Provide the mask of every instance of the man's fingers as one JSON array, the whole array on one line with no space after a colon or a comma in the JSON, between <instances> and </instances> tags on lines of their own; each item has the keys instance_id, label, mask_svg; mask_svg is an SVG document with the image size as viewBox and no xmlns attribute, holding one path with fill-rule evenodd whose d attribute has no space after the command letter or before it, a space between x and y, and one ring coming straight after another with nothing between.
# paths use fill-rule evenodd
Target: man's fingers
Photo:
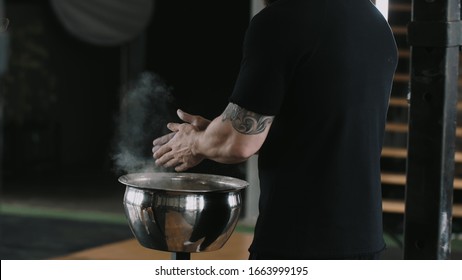
<instances>
[{"instance_id":1,"label":"man's fingers","mask_svg":"<svg viewBox=\"0 0 462 280\"><path fill-rule=\"evenodd\" d=\"M187 163L183 163L175 167L175 171L180 172L184 171L190 168L188 167Z\"/></svg>"},{"instance_id":2,"label":"man's fingers","mask_svg":"<svg viewBox=\"0 0 462 280\"><path fill-rule=\"evenodd\" d=\"M193 124L194 120L194 116L181 110L182 109L178 109L177 112L178 117L185 122L192 124Z\"/></svg>"},{"instance_id":3,"label":"man's fingers","mask_svg":"<svg viewBox=\"0 0 462 280\"><path fill-rule=\"evenodd\" d=\"M182 124L174 123L168 123L167 126L167 128L175 133L179 130L179 126Z\"/></svg>"},{"instance_id":4,"label":"man's fingers","mask_svg":"<svg viewBox=\"0 0 462 280\"><path fill-rule=\"evenodd\" d=\"M172 150L171 149L171 148L167 146L161 146L161 147L157 149L158 150L153 153L153 157L159 160L163 157ZM154 151L154 148L153 149ZM156 162L157 164L157 161Z\"/></svg>"},{"instance_id":5,"label":"man's fingers","mask_svg":"<svg viewBox=\"0 0 462 280\"><path fill-rule=\"evenodd\" d=\"M163 145L169 141L175 136L175 132L172 132L168 134L157 138L153 141L153 146Z\"/></svg>"},{"instance_id":6,"label":"man's fingers","mask_svg":"<svg viewBox=\"0 0 462 280\"><path fill-rule=\"evenodd\" d=\"M174 158L173 156L167 153L167 154L164 155L159 158L155 161L155 164L161 166L165 166L165 164Z\"/></svg>"},{"instance_id":7,"label":"man's fingers","mask_svg":"<svg viewBox=\"0 0 462 280\"><path fill-rule=\"evenodd\" d=\"M163 164L163 167L167 167L165 168L177 166L179 163L177 159L175 158L173 158Z\"/></svg>"},{"instance_id":8,"label":"man's fingers","mask_svg":"<svg viewBox=\"0 0 462 280\"><path fill-rule=\"evenodd\" d=\"M195 126L201 130L205 129L208 125L210 122L210 121L198 115L193 115L185 112L180 109L178 109L177 112L178 117L185 122L189 123L194 126Z\"/></svg>"},{"instance_id":9,"label":"man's fingers","mask_svg":"<svg viewBox=\"0 0 462 280\"><path fill-rule=\"evenodd\" d=\"M160 147L163 147L160 145L155 145L154 147L153 145L152 152L154 158L154 155Z\"/></svg>"}]
</instances>

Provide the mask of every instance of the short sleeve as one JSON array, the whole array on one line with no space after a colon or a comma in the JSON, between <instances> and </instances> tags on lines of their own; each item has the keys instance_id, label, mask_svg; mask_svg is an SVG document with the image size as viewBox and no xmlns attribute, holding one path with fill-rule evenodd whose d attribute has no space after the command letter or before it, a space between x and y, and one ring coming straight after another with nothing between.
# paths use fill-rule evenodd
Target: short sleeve
<instances>
[{"instance_id":1,"label":"short sleeve","mask_svg":"<svg viewBox=\"0 0 462 280\"><path fill-rule=\"evenodd\" d=\"M239 73L234 89L229 101L238 105L250 111L265 115L272 116L277 115L281 107L288 86L290 63L290 52L288 45L290 42L287 32L291 28L284 27L284 22L278 22L276 17L270 13L261 13L252 19L246 33L243 46L243 56Z\"/></svg>"}]
</instances>

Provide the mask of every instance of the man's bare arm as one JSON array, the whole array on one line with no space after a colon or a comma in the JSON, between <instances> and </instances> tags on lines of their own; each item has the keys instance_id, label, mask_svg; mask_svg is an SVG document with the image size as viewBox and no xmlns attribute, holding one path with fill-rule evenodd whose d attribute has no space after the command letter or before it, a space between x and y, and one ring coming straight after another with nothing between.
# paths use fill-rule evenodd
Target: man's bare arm
<instances>
[{"instance_id":1,"label":"man's bare arm","mask_svg":"<svg viewBox=\"0 0 462 280\"><path fill-rule=\"evenodd\" d=\"M258 134L264 132L267 127L272 123L274 117L270 116L264 116L247 110L233 103L229 103L222 115L222 121L231 121L233 127L239 132L243 134L249 134L247 135Z\"/></svg>"},{"instance_id":2,"label":"man's bare arm","mask_svg":"<svg viewBox=\"0 0 462 280\"><path fill-rule=\"evenodd\" d=\"M247 110L230 102L220 117L215 118L196 143L196 148L199 154L203 155L207 158L223 163L234 163L244 161L254 154L258 152L265 140L274 117L272 116L264 116Z\"/></svg>"},{"instance_id":3,"label":"man's bare arm","mask_svg":"<svg viewBox=\"0 0 462 280\"><path fill-rule=\"evenodd\" d=\"M154 145L153 152L156 159L156 164L166 167L174 167L178 171L184 171L198 164L205 158L222 163L237 163L245 161L259 150L265 140L274 117L260 115L242 108L235 104L230 103L221 115L208 124L204 130L189 123L171 123L167 126L173 133L165 138L161 138L154 140Z\"/></svg>"}]
</instances>

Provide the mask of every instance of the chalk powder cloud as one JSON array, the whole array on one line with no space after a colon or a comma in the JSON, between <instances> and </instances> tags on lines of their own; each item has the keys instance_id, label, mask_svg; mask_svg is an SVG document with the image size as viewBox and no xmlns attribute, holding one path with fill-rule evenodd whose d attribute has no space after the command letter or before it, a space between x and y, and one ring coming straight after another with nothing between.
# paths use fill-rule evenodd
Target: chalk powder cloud
<instances>
[{"instance_id":1,"label":"chalk powder cloud","mask_svg":"<svg viewBox=\"0 0 462 280\"><path fill-rule=\"evenodd\" d=\"M114 142L114 152L112 157L116 173L120 174L142 172L152 172L161 169L155 166L151 151L152 147L152 142L155 138L160 136L169 132L166 128L166 124L174 120L174 116L172 108L173 98L170 89L158 75L150 72L143 72L133 84L128 91L124 93L120 105L119 115L116 118L116 130Z\"/></svg>"}]
</instances>

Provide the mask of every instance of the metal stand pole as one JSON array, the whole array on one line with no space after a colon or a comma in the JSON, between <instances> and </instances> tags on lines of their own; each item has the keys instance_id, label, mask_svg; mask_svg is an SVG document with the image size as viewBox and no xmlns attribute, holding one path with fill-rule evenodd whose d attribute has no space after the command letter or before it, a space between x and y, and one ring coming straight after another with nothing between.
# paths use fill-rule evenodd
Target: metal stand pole
<instances>
[{"instance_id":1,"label":"metal stand pole","mask_svg":"<svg viewBox=\"0 0 462 280\"><path fill-rule=\"evenodd\" d=\"M460 18L460 0L412 0L412 21L408 27L408 37L411 48L411 93L409 119L407 176L405 218L404 241L404 259L448 259L450 255L450 245L452 218L452 203L454 172L454 159L456 135L457 92L459 53L459 47L462 43L462 24Z\"/></svg>"},{"instance_id":2,"label":"metal stand pole","mask_svg":"<svg viewBox=\"0 0 462 280\"><path fill-rule=\"evenodd\" d=\"M0 27L0 196L2 192L3 182L3 121L4 123L3 117L4 101L3 96L1 79L3 75L7 70L8 61L9 55L9 42L8 37L6 31L7 26L4 27L5 30L1 30L2 28ZM4 1L0 0L0 20L5 16L4 11ZM0 239L2 234L2 230L0 227Z\"/></svg>"},{"instance_id":3,"label":"metal stand pole","mask_svg":"<svg viewBox=\"0 0 462 280\"><path fill-rule=\"evenodd\" d=\"M190 253L188 252L173 252L172 255L172 259L177 260L188 260L192 259L190 257Z\"/></svg>"}]
</instances>

